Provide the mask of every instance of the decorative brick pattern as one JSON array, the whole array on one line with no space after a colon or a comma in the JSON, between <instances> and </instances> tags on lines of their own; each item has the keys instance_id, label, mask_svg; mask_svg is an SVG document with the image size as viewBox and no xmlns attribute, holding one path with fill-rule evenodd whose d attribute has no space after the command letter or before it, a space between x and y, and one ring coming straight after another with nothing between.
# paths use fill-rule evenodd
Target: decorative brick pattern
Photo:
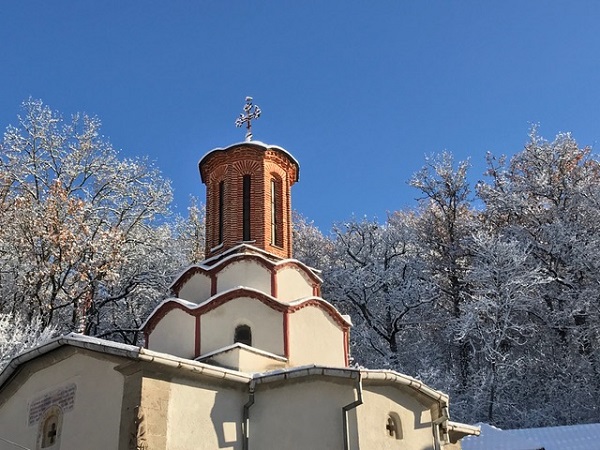
<instances>
[{"instance_id":1,"label":"decorative brick pattern","mask_svg":"<svg viewBox=\"0 0 600 450\"><path fill-rule=\"evenodd\" d=\"M241 243L243 238L243 178L246 174L251 176L250 202L250 242L257 247L284 258L292 257L291 187L298 179L299 164L288 154L277 148L251 143L243 143L221 150L215 150L204 157L199 165L202 180L206 185L206 254L209 258ZM277 213L277 241L281 246L273 245L271 222L272 216L271 182L274 178L278 184L277 194L281 197L274 203L281 209ZM223 225L219 224L219 183L224 181L224 202ZM223 229L223 240L219 242L219 226Z\"/></svg>"}]
</instances>

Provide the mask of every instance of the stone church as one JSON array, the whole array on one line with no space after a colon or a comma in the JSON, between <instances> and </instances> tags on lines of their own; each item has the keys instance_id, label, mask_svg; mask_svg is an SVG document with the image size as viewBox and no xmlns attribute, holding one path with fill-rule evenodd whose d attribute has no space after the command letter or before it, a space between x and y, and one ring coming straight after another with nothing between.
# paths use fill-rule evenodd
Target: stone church
<instances>
[{"instance_id":1,"label":"stone church","mask_svg":"<svg viewBox=\"0 0 600 450\"><path fill-rule=\"evenodd\" d=\"M461 437L478 434L478 428L449 421L449 397L406 375L387 370L371 370L349 366L349 334L352 321L321 297L320 272L292 258L291 187L299 178L299 163L283 148L252 140L250 134L245 142L210 151L199 162L200 177L206 186L206 260L187 268L171 283L172 297L162 302L150 315L143 326L146 345L142 348L75 334L60 337L16 357L0 375L0 450L27 449L97 450L118 449L181 450L200 449L271 450L380 449L443 450L460 448Z\"/></svg>"}]
</instances>

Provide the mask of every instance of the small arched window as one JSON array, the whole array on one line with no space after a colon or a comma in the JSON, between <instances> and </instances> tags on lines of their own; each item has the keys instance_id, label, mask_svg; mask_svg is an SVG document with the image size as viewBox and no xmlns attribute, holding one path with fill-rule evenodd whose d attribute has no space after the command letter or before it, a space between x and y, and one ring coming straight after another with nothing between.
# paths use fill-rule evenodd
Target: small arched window
<instances>
[{"instance_id":1,"label":"small arched window","mask_svg":"<svg viewBox=\"0 0 600 450\"><path fill-rule=\"evenodd\" d=\"M39 431L40 434L38 438L38 448L43 449L57 449L58 447L60 437L62 422L62 412L59 406L54 406L47 410L43 417Z\"/></svg>"},{"instance_id":2,"label":"small arched window","mask_svg":"<svg viewBox=\"0 0 600 450\"><path fill-rule=\"evenodd\" d=\"M388 436L393 439L399 440L403 438L402 432L402 428L400 418L398 414L394 412L388 413L385 429L386 427L386 432Z\"/></svg>"},{"instance_id":3,"label":"small arched window","mask_svg":"<svg viewBox=\"0 0 600 450\"><path fill-rule=\"evenodd\" d=\"M250 346L252 345L252 337L251 328L247 325L240 325L236 327L234 334L234 343L241 343Z\"/></svg>"}]
</instances>

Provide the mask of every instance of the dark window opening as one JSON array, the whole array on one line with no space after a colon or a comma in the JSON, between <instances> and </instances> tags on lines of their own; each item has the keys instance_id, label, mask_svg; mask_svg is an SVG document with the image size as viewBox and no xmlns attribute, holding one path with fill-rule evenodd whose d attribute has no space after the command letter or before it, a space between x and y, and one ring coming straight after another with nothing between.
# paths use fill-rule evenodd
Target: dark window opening
<instances>
[{"instance_id":1,"label":"dark window opening","mask_svg":"<svg viewBox=\"0 0 600 450\"><path fill-rule=\"evenodd\" d=\"M280 184L274 178L271 181L271 245L278 246L282 246L281 219L281 189Z\"/></svg>"},{"instance_id":2,"label":"dark window opening","mask_svg":"<svg viewBox=\"0 0 600 450\"><path fill-rule=\"evenodd\" d=\"M224 181L219 182L219 194L218 217L218 242L220 245L223 241L224 217Z\"/></svg>"},{"instance_id":3,"label":"dark window opening","mask_svg":"<svg viewBox=\"0 0 600 450\"><path fill-rule=\"evenodd\" d=\"M243 175L243 211L242 215L243 223L243 241L251 241L250 224L250 209L251 205L250 198L251 178L250 175Z\"/></svg>"},{"instance_id":4,"label":"dark window opening","mask_svg":"<svg viewBox=\"0 0 600 450\"><path fill-rule=\"evenodd\" d=\"M247 325L240 325L235 329L234 338L234 343L241 343L250 346L252 345L252 337L251 328Z\"/></svg>"}]
</instances>

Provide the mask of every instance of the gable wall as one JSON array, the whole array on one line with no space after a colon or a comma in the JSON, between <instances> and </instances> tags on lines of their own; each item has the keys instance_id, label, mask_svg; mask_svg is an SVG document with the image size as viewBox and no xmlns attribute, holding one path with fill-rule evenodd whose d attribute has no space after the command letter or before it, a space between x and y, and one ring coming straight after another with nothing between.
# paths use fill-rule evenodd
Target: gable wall
<instances>
[{"instance_id":1,"label":"gable wall","mask_svg":"<svg viewBox=\"0 0 600 450\"><path fill-rule=\"evenodd\" d=\"M433 434L431 422L431 412L428 406L409 393L409 388L401 390L393 386L366 385L363 391L364 404L358 407L355 412L359 424L359 438L360 448L375 448L383 450L404 448L414 450L433 450ZM391 412L399 415L402 431L402 438L398 440L390 436L386 427L388 416Z\"/></svg>"},{"instance_id":2,"label":"gable wall","mask_svg":"<svg viewBox=\"0 0 600 450\"><path fill-rule=\"evenodd\" d=\"M272 386L259 386L256 392L255 403L250 410L251 436L249 450L273 450L284 449L288 450L313 449L343 449L341 408L354 400L351 380L346 384L322 380L304 380L300 382L290 381L284 385Z\"/></svg>"},{"instance_id":3,"label":"gable wall","mask_svg":"<svg viewBox=\"0 0 600 450\"><path fill-rule=\"evenodd\" d=\"M217 292L222 292L240 286L251 288L258 290L269 295L271 294L271 274L270 270L251 259L234 262L230 264L217 274Z\"/></svg>"},{"instance_id":4,"label":"gable wall","mask_svg":"<svg viewBox=\"0 0 600 450\"><path fill-rule=\"evenodd\" d=\"M256 390L255 403L250 410L251 436L249 450L343 449L343 431L342 408L356 400L356 380L316 377L309 379L289 380L285 383L259 385ZM409 392L409 388L389 384L381 386L368 385L363 387L363 404L348 412L350 449L391 449L434 450L429 401L420 401ZM388 415L391 411L399 414L403 427L403 438L399 440L389 436L386 427Z\"/></svg>"},{"instance_id":5,"label":"gable wall","mask_svg":"<svg viewBox=\"0 0 600 450\"><path fill-rule=\"evenodd\" d=\"M182 380L171 384L170 389L170 400L168 406L166 419L169 426L167 437L167 449L172 450L183 450L196 449L203 450L226 449L236 450L242 448L242 432L241 428L243 404L248 400L246 385L236 388L226 385L218 386L197 382L190 382Z\"/></svg>"},{"instance_id":6,"label":"gable wall","mask_svg":"<svg viewBox=\"0 0 600 450\"><path fill-rule=\"evenodd\" d=\"M149 349L160 352L166 353L185 358L193 359L195 355L196 318L181 309L175 308L167 313L157 324L150 334L147 345Z\"/></svg>"},{"instance_id":7,"label":"gable wall","mask_svg":"<svg viewBox=\"0 0 600 450\"><path fill-rule=\"evenodd\" d=\"M295 366L310 364L319 364L337 367L346 367L345 340L344 333L328 314L320 308L310 305L289 314L289 338L288 338L290 365Z\"/></svg>"},{"instance_id":8,"label":"gable wall","mask_svg":"<svg viewBox=\"0 0 600 450\"><path fill-rule=\"evenodd\" d=\"M185 300L197 303L203 302L211 296L211 280L209 276L203 273L196 273L191 276L191 278L184 283L178 293L178 297Z\"/></svg>"},{"instance_id":9,"label":"gable wall","mask_svg":"<svg viewBox=\"0 0 600 450\"><path fill-rule=\"evenodd\" d=\"M252 346L259 349L279 355L283 355L284 351L283 344L283 320L282 313L275 310L255 298L240 297L229 301L206 313L201 316L200 335L201 354L205 354L233 344L235 326L243 324L249 325L252 332Z\"/></svg>"},{"instance_id":10,"label":"gable wall","mask_svg":"<svg viewBox=\"0 0 600 450\"><path fill-rule=\"evenodd\" d=\"M276 275L277 283L277 298L282 301L290 301L314 295L312 282L306 274L306 273L293 266L288 266L278 271Z\"/></svg>"},{"instance_id":11,"label":"gable wall","mask_svg":"<svg viewBox=\"0 0 600 450\"><path fill-rule=\"evenodd\" d=\"M118 363L105 359L100 359L69 349L59 349L26 365L9 385L4 387L0 400L0 436L32 449L36 449L36 443L41 420L35 418L35 411L44 409L35 407L45 395L51 399L48 408L58 401L57 393L62 392L61 397L64 407L62 429L60 437L60 449L71 449L102 450L118 447L121 404L123 392L123 376L113 369ZM73 406L64 406L70 402ZM26 377L30 369L31 375ZM29 424L31 416L33 423Z\"/></svg>"}]
</instances>

